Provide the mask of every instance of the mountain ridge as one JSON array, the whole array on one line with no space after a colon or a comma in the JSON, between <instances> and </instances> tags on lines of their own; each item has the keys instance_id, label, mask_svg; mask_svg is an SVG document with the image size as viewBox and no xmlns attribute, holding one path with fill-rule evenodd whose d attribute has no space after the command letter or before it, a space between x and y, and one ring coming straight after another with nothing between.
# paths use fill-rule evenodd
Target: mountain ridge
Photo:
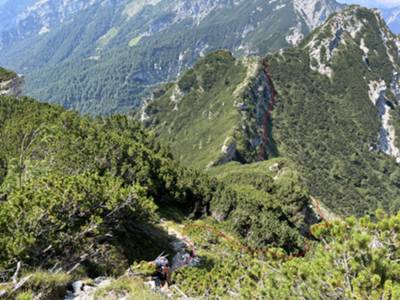
<instances>
[{"instance_id":1,"label":"mountain ridge","mask_svg":"<svg viewBox=\"0 0 400 300\"><path fill-rule=\"evenodd\" d=\"M243 85L241 96L233 93L237 84L215 71L225 84L216 88L230 96L213 98L214 94L205 92L198 85L203 75L198 73L198 66L189 71L175 83L167 86L163 93L157 94L154 101L148 104L146 124L153 127L160 137L172 143L172 150L185 164L205 168L233 161L248 163L277 156L288 157L296 163L307 182L312 194L340 215L360 214L380 206L396 210L398 191L396 177L399 158L398 117L399 85L399 59L398 38L390 32L378 12L365 9L358 6L351 6L330 17L326 23L317 29L297 47L268 55L264 60L254 60L258 70L250 82L243 74L240 80ZM177 101L170 97L181 81L191 82L189 92L181 93ZM195 113L189 109L194 105L199 106ZM191 76L199 80L187 81ZM226 128L220 133L216 128ZM193 143L199 140L201 145ZM380 188L378 182L384 183Z\"/></svg>"}]
</instances>

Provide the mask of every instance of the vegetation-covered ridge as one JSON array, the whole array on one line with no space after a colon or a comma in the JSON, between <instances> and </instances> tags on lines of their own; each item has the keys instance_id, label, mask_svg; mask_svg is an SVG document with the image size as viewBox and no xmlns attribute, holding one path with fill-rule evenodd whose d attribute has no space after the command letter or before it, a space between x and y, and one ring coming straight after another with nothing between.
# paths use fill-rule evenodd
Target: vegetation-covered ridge
<instances>
[{"instance_id":1,"label":"vegetation-covered ridge","mask_svg":"<svg viewBox=\"0 0 400 300\"><path fill-rule=\"evenodd\" d=\"M157 134L172 145L172 151L187 165L204 168L222 164L230 161L251 162L263 159L268 156L269 149L263 146L268 140L269 131L268 127L269 119L269 114L273 104L274 90L260 59L256 57L237 60L227 51L217 51L208 55L200 60L195 67L184 73L177 82L166 85L156 91L154 99L148 103L143 113L142 118L146 125L154 128ZM268 132L266 137L264 131Z\"/></svg>"},{"instance_id":2,"label":"vegetation-covered ridge","mask_svg":"<svg viewBox=\"0 0 400 300\"><path fill-rule=\"evenodd\" d=\"M398 105L400 97L400 73L398 38L392 34L377 12L355 6L351 6L329 18L325 24L317 29L296 48L282 51L269 55L263 60L254 59L234 60L228 53L219 51L206 56L193 68L183 74L177 82L163 86L148 105L142 117L148 125L154 128L159 137L171 143L172 152L186 165L204 168L224 164L232 160L247 163L277 156L288 158L295 162L312 195L340 215L361 215L372 212L379 207L395 212L399 209L398 161L400 161L400 122Z\"/></svg>"},{"instance_id":3,"label":"vegetation-covered ridge","mask_svg":"<svg viewBox=\"0 0 400 300\"><path fill-rule=\"evenodd\" d=\"M31 99L0 96L0 225L0 274L9 279L18 261L23 263L25 271L57 269L72 272L73 276L87 276L120 275L133 263L142 260L151 260L164 250L173 253L169 245L171 237L158 225L161 213L173 209L189 220L208 216L212 216L228 232L242 243L256 249L279 246L289 253L303 253L311 224L317 220L310 209L310 199L297 173L291 170L291 163L283 160L254 165L254 169L261 177L251 177L251 164L244 170L240 165L232 166L231 172L219 178L213 178L201 172L180 166L166 147L156 141L155 136L143 129L139 123L126 116L116 116L95 119L84 117L56 106L38 103Z\"/></svg>"}]
</instances>

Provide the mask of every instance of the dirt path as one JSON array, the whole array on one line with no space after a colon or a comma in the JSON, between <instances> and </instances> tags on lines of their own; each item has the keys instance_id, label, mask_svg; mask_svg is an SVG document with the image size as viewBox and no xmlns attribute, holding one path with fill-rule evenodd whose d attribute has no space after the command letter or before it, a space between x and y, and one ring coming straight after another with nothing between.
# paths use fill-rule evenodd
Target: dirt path
<instances>
[{"instance_id":1,"label":"dirt path","mask_svg":"<svg viewBox=\"0 0 400 300\"><path fill-rule=\"evenodd\" d=\"M188 257L188 251L193 250L194 249L194 245L190 239L182 234L184 226L173 222L162 219L158 226L166 232L167 232L171 240L170 244L175 253L175 254L170 263L172 264L171 271L175 270L185 265L198 263L198 260ZM75 281L72 285L72 290L68 292L64 299L65 300L96 300L95 295L98 290L111 286L118 279L101 277L93 280L92 284L86 284L81 280ZM156 289L156 283L151 280L146 282L146 285L151 289ZM176 289L172 286L164 295L173 299L173 290ZM120 300L127 298L125 296L118 299ZM179 289L177 291L182 293Z\"/></svg>"}]
</instances>

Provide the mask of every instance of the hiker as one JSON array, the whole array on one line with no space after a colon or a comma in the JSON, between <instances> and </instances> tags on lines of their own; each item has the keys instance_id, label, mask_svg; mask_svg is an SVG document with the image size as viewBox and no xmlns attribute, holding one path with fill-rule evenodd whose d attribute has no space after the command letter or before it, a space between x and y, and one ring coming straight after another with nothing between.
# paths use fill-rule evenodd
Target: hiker
<instances>
[{"instance_id":1,"label":"hiker","mask_svg":"<svg viewBox=\"0 0 400 300\"><path fill-rule=\"evenodd\" d=\"M168 283L170 275L170 268L168 259L164 256L160 256L162 257L158 257L155 262L156 268L156 275L160 282L161 287L163 287Z\"/></svg>"}]
</instances>

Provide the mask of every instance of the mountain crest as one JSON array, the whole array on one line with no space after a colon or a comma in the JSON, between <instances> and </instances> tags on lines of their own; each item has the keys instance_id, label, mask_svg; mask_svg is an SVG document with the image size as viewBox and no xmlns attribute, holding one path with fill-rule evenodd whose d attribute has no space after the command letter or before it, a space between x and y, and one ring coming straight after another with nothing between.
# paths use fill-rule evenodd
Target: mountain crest
<instances>
[{"instance_id":1,"label":"mountain crest","mask_svg":"<svg viewBox=\"0 0 400 300\"><path fill-rule=\"evenodd\" d=\"M378 11L365 9L359 6L351 6L334 15L323 25L312 34L305 42L305 48L309 51L310 55L311 69L332 78L333 74L332 65L334 58L336 54L352 45L356 45L362 51L358 54L370 68L369 59L370 48L373 49L373 46L368 48L366 44L367 40L370 40L370 44L377 42L381 43L384 47L386 51L379 53L382 59L388 59L393 66L398 70L398 48L399 40L389 29L380 15Z\"/></svg>"}]
</instances>

